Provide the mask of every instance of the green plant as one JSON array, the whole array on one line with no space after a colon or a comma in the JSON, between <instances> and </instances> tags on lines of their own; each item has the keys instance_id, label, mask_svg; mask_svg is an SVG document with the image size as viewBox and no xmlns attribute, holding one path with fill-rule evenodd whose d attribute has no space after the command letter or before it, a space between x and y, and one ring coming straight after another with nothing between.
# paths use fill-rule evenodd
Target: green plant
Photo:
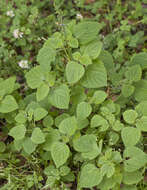
<instances>
[{"instance_id":1,"label":"green plant","mask_svg":"<svg viewBox=\"0 0 147 190\"><path fill-rule=\"evenodd\" d=\"M16 6L22 8L14 12L10 11L6 14L12 18L17 14L16 20L31 29L34 33L24 34L24 30L16 30L14 34L15 38L15 44L9 35L11 48L21 47L23 54L30 49L23 59L14 56L14 61L19 60L20 72L10 72L8 77L6 73L2 73L3 78L0 78L0 172L0 189L5 190L41 190L47 189L56 190L82 189L115 190L146 190L146 168L147 164L146 143L147 121L147 53L145 47L145 39L144 32L139 30L135 22L134 26L128 24L129 19L137 20L143 24L145 20L140 1L135 1L132 5L117 1L112 1L113 9L109 1L75 1L74 6L70 1L65 9L65 1L49 1L54 6L48 7L47 1L25 1L16 1ZM45 6L53 13L49 17L40 19ZM128 9L133 11L133 6L137 6L134 16L127 14ZM22 42L22 35L30 35L26 39L26 46ZM3 33L0 33L1 41L8 47L7 40L2 38ZM43 35L43 41L38 41L38 33ZM31 12L28 24L25 16ZM51 20L51 26L46 27L45 23ZM27 61L31 55L33 59L32 64ZM84 16L87 12L91 14L91 18ZM71 18L75 16L81 12L81 17ZM43 21L34 25L37 19ZM16 29L14 21L11 30ZM128 17L126 21L123 17L123 13ZM7 58L9 51L1 59ZM138 45L142 45L138 53ZM105 12L100 16L99 11ZM137 31L132 35L131 30ZM7 30L4 25L3 32ZM2 50L6 52L3 45ZM32 44L28 43L29 39ZM69 13L70 7L72 11Z\"/></svg>"}]
</instances>

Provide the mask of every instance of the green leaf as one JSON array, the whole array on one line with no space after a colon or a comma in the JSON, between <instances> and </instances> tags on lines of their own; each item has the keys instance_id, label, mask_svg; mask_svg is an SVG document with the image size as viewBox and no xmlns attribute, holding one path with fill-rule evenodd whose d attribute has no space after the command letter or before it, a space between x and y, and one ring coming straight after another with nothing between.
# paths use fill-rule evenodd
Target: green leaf
<instances>
[{"instance_id":1,"label":"green leaf","mask_svg":"<svg viewBox=\"0 0 147 190\"><path fill-rule=\"evenodd\" d=\"M101 149L97 146L96 142L95 145L94 143L92 148L91 151L87 152L84 152L81 154L84 159L87 159L92 160L98 156L101 152Z\"/></svg>"},{"instance_id":2,"label":"green leaf","mask_svg":"<svg viewBox=\"0 0 147 190\"><path fill-rule=\"evenodd\" d=\"M143 101L139 103L135 108L135 109L137 112L139 116L143 116L141 115L147 116L147 101Z\"/></svg>"},{"instance_id":3,"label":"green leaf","mask_svg":"<svg viewBox=\"0 0 147 190\"><path fill-rule=\"evenodd\" d=\"M79 152L84 152L82 153L86 152L90 152L93 148L93 147L96 143L96 136L94 135L84 135L79 138L73 141L73 146L75 150Z\"/></svg>"},{"instance_id":4,"label":"green leaf","mask_svg":"<svg viewBox=\"0 0 147 190\"><path fill-rule=\"evenodd\" d=\"M36 148L36 144L33 143L29 137L26 137L23 142L23 146L24 150L27 154L30 154L34 152Z\"/></svg>"},{"instance_id":5,"label":"green leaf","mask_svg":"<svg viewBox=\"0 0 147 190\"><path fill-rule=\"evenodd\" d=\"M108 178L112 177L112 176L115 172L115 168L113 163L109 162L105 164L101 167L100 171L101 169L101 173L104 177L105 174Z\"/></svg>"},{"instance_id":6,"label":"green leaf","mask_svg":"<svg viewBox=\"0 0 147 190\"><path fill-rule=\"evenodd\" d=\"M136 121L136 125L139 130L145 132L147 132L147 116L142 116L141 118Z\"/></svg>"},{"instance_id":7,"label":"green leaf","mask_svg":"<svg viewBox=\"0 0 147 190\"><path fill-rule=\"evenodd\" d=\"M133 124L135 121L138 115L136 111L132 110L127 110L123 113L123 117L125 121L129 124Z\"/></svg>"},{"instance_id":8,"label":"green leaf","mask_svg":"<svg viewBox=\"0 0 147 190\"><path fill-rule=\"evenodd\" d=\"M131 185L132 186L128 185L123 185L122 189L120 190L137 190L136 184L135 186Z\"/></svg>"},{"instance_id":9,"label":"green leaf","mask_svg":"<svg viewBox=\"0 0 147 190\"><path fill-rule=\"evenodd\" d=\"M76 38L70 37L68 43L70 47L74 48L78 48L78 44L79 46L78 41Z\"/></svg>"},{"instance_id":10,"label":"green leaf","mask_svg":"<svg viewBox=\"0 0 147 190\"><path fill-rule=\"evenodd\" d=\"M0 83L0 90L3 90L4 92L4 94L2 95L11 94L13 92L15 85L16 77L9 77L8 79L4 80L1 82Z\"/></svg>"},{"instance_id":11,"label":"green leaf","mask_svg":"<svg viewBox=\"0 0 147 190\"><path fill-rule=\"evenodd\" d=\"M73 84L77 82L81 79L84 74L85 70L84 72L84 67L81 65L75 62L72 61L70 62L66 65L66 72L65 70L66 74L66 77L69 84Z\"/></svg>"},{"instance_id":12,"label":"green leaf","mask_svg":"<svg viewBox=\"0 0 147 190\"><path fill-rule=\"evenodd\" d=\"M136 171L134 172L124 172L123 175L123 183L128 185L137 184L143 179L142 173L140 171Z\"/></svg>"},{"instance_id":13,"label":"green leaf","mask_svg":"<svg viewBox=\"0 0 147 190\"><path fill-rule=\"evenodd\" d=\"M28 72L27 73L25 76L27 81L28 86L33 89L35 89L42 85L42 84L45 79L45 75L43 71L40 66L37 66L33 68Z\"/></svg>"},{"instance_id":14,"label":"green leaf","mask_svg":"<svg viewBox=\"0 0 147 190\"><path fill-rule=\"evenodd\" d=\"M0 142L0 153L3 153L5 151L6 147L6 146L4 142Z\"/></svg>"},{"instance_id":15,"label":"green leaf","mask_svg":"<svg viewBox=\"0 0 147 190\"><path fill-rule=\"evenodd\" d=\"M58 168L64 164L67 160L69 156L70 151L67 145L63 143L59 142L55 142L57 143L54 143L51 149L51 153L53 160L54 161L57 168Z\"/></svg>"},{"instance_id":16,"label":"green leaf","mask_svg":"<svg viewBox=\"0 0 147 190\"><path fill-rule=\"evenodd\" d=\"M102 87L107 86L107 75L106 70L102 62L98 61L88 66L86 69L84 77L83 77L81 82L84 87L89 88L98 88Z\"/></svg>"},{"instance_id":17,"label":"green leaf","mask_svg":"<svg viewBox=\"0 0 147 190\"><path fill-rule=\"evenodd\" d=\"M58 115L55 119L55 126L58 127L62 120L66 119L66 118L70 117L70 115L66 113L62 113L64 114Z\"/></svg>"},{"instance_id":18,"label":"green leaf","mask_svg":"<svg viewBox=\"0 0 147 190\"><path fill-rule=\"evenodd\" d=\"M48 43L47 41L39 51L38 56L37 54L37 59L38 63L42 66L42 68L49 70L48 71L50 70L50 66L51 62L53 62L55 59L56 53L55 49L54 49L48 45Z\"/></svg>"},{"instance_id":19,"label":"green leaf","mask_svg":"<svg viewBox=\"0 0 147 190\"><path fill-rule=\"evenodd\" d=\"M14 127L10 130L9 135L11 136L16 140L20 140L24 138L25 136L26 131L26 127L23 125L19 125L15 127Z\"/></svg>"},{"instance_id":20,"label":"green leaf","mask_svg":"<svg viewBox=\"0 0 147 190\"><path fill-rule=\"evenodd\" d=\"M82 53L87 55L92 59L96 59L100 54L102 47L102 43L99 41L92 41L92 42L83 47L81 51L84 52Z\"/></svg>"},{"instance_id":21,"label":"green leaf","mask_svg":"<svg viewBox=\"0 0 147 190\"><path fill-rule=\"evenodd\" d=\"M71 169L67 166L63 166L61 167L60 168L60 174L61 176L65 176L69 174L70 170Z\"/></svg>"},{"instance_id":22,"label":"green leaf","mask_svg":"<svg viewBox=\"0 0 147 190\"><path fill-rule=\"evenodd\" d=\"M86 102L82 102L78 104L77 107L76 111L77 115L77 118L81 119L81 120L86 118L91 114L92 110L92 108L90 104Z\"/></svg>"},{"instance_id":23,"label":"green leaf","mask_svg":"<svg viewBox=\"0 0 147 190\"><path fill-rule=\"evenodd\" d=\"M140 65L143 70L146 69L147 69L147 53L146 52L143 52L139 53L134 56L133 57L130 64L133 65Z\"/></svg>"},{"instance_id":24,"label":"green leaf","mask_svg":"<svg viewBox=\"0 0 147 190\"><path fill-rule=\"evenodd\" d=\"M19 123L24 124L27 120L27 115L25 111L22 111L16 115L15 120L18 124Z\"/></svg>"},{"instance_id":25,"label":"green leaf","mask_svg":"<svg viewBox=\"0 0 147 190\"><path fill-rule=\"evenodd\" d=\"M99 56L99 59L103 62L106 69L108 73L108 74L114 72L114 63L112 55L107 51L106 50L102 50Z\"/></svg>"},{"instance_id":26,"label":"green leaf","mask_svg":"<svg viewBox=\"0 0 147 190\"><path fill-rule=\"evenodd\" d=\"M84 166L83 167L81 171L79 182L80 189L81 188L91 188L99 184L102 180L102 175L99 169L94 166L96 165L91 164L87 164Z\"/></svg>"},{"instance_id":27,"label":"green leaf","mask_svg":"<svg viewBox=\"0 0 147 190\"><path fill-rule=\"evenodd\" d=\"M86 117L86 119L81 119L83 120L79 119L77 120L78 130L80 130L87 127L89 125L89 121Z\"/></svg>"},{"instance_id":28,"label":"green leaf","mask_svg":"<svg viewBox=\"0 0 147 190\"><path fill-rule=\"evenodd\" d=\"M32 133L31 139L33 143L38 144L43 144L41 143L45 142L45 138L43 133L40 128L34 128L33 132Z\"/></svg>"},{"instance_id":29,"label":"green leaf","mask_svg":"<svg viewBox=\"0 0 147 190\"><path fill-rule=\"evenodd\" d=\"M48 133L47 132L45 143L43 145L43 149L47 151L51 151L51 148L54 143L59 141L61 137L60 136L59 130L55 129L52 129L52 127Z\"/></svg>"},{"instance_id":30,"label":"green leaf","mask_svg":"<svg viewBox=\"0 0 147 190\"><path fill-rule=\"evenodd\" d=\"M36 96L38 102L42 100L48 95L49 91L49 86L46 84L45 83L41 84L37 89Z\"/></svg>"},{"instance_id":31,"label":"green leaf","mask_svg":"<svg viewBox=\"0 0 147 190\"><path fill-rule=\"evenodd\" d=\"M101 126L104 126L108 124L107 120L106 120L101 116L96 114L92 117L91 122L91 127L93 128Z\"/></svg>"},{"instance_id":32,"label":"green leaf","mask_svg":"<svg viewBox=\"0 0 147 190\"><path fill-rule=\"evenodd\" d=\"M115 131L119 131L123 129L124 128L124 124L122 123L118 120L116 120L114 124L115 125L112 125L113 130Z\"/></svg>"},{"instance_id":33,"label":"green leaf","mask_svg":"<svg viewBox=\"0 0 147 190\"><path fill-rule=\"evenodd\" d=\"M44 118L48 113L44 108L38 108L34 110L34 120L37 121L38 121Z\"/></svg>"},{"instance_id":34,"label":"green leaf","mask_svg":"<svg viewBox=\"0 0 147 190\"><path fill-rule=\"evenodd\" d=\"M93 146L91 150L92 151L86 152L82 152L81 155L83 158L87 160L88 158L88 160L92 160L96 158L97 156L101 154L102 149L102 145L103 141L101 139L99 142L99 147L98 147L96 142L92 144L94 145Z\"/></svg>"},{"instance_id":35,"label":"green leaf","mask_svg":"<svg viewBox=\"0 0 147 190\"><path fill-rule=\"evenodd\" d=\"M63 109L68 109L70 96L69 93L69 89L67 85L63 84L64 85L61 85L51 90L50 89L49 96L49 100L50 104L58 108Z\"/></svg>"},{"instance_id":36,"label":"green leaf","mask_svg":"<svg viewBox=\"0 0 147 190\"><path fill-rule=\"evenodd\" d=\"M141 80L135 84L135 89L134 96L135 98L138 102L143 101L147 101L147 80Z\"/></svg>"},{"instance_id":37,"label":"green leaf","mask_svg":"<svg viewBox=\"0 0 147 190\"><path fill-rule=\"evenodd\" d=\"M136 147L127 147L124 151L123 156L126 160L124 162L124 170L128 172L133 172L140 169L140 168L144 167L147 163L147 155L140 149Z\"/></svg>"},{"instance_id":38,"label":"green leaf","mask_svg":"<svg viewBox=\"0 0 147 190\"><path fill-rule=\"evenodd\" d=\"M98 33L100 29L100 27L98 23L97 22L93 22L87 21L86 22L82 22L77 24L77 25L74 26L74 31L73 33L78 40L79 38L79 40L81 44L85 44L88 43L96 38L96 36Z\"/></svg>"},{"instance_id":39,"label":"green leaf","mask_svg":"<svg viewBox=\"0 0 147 190\"><path fill-rule=\"evenodd\" d=\"M43 120L43 124L44 126L49 128L50 127L54 124L54 121L51 115L46 116Z\"/></svg>"},{"instance_id":40,"label":"green leaf","mask_svg":"<svg viewBox=\"0 0 147 190\"><path fill-rule=\"evenodd\" d=\"M80 63L83 65L87 66L93 63L92 62L92 61L88 55L85 54L83 55L79 58Z\"/></svg>"},{"instance_id":41,"label":"green leaf","mask_svg":"<svg viewBox=\"0 0 147 190\"><path fill-rule=\"evenodd\" d=\"M122 129L121 134L122 139L125 146L133 146L137 144L140 139L141 135L140 130L136 128L130 127L126 127Z\"/></svg>"},{"instance_id":42,"label":"green leaf","mask_svg":"<svg viewBox=\"0 0 147 190\"><path fill-rule=\"evenodd\" d=\"M139 65L136 65L129 67L125 74L126 78L130 81L132 82L136 82L140 80L142 75L142 71L140 66Z\"/></svg>"},{"instance_id":43,"label":"green leaf","mask_svg":"<svg viewBox=\"0 0 147 190\"><path fill-rule=\"evenodd\" d=\"M16 110L17 108L18 110L18 106L16 101L13 96L9 95L5 96L5 97L0 103L0 112L3 113L8 113Z\"/></svg>"},{"instance_id":44,"label":"green leaf","mask_svg":"<svg viewBox=\"0 0 147 190\"><path fill-rule=\"evenodd\" d=\"M75 117L73 116L74 117L69 117L61 121L60 125L59 126L59 131L64 134L68 135L69 137L73 135L74 135L75 132L77 128L77 122Z\"/></svg>"},{"instance_id":45,"label":"green leaf","mask_svg":"<svg viewBox=\"0 0 147 190\"><path fill-rule=\"evenodd\" d=\"M132 95L134 93L135 87L133 85L125 84L122 86L122 93L124 97L128 97Z\"/></svg>"},{"instance_id":46,"label":"green leaf","mask_svg":"<svg viewBox=\"0 0 147 190\"><path fill-rule=\"evenodd\" d=\"M107 97L107 95L104 91L100 90L96 91L95 91L90 101L90 103L93 103L97 105L97 104L101 104L103 101L104 103L104 101Z\"/></svg>"}]
</instances>

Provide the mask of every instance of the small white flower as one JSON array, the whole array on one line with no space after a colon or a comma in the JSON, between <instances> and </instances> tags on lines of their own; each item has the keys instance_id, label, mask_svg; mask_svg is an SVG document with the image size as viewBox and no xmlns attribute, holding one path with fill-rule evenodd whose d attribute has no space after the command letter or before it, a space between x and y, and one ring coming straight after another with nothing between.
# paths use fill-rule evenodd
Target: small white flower
<instances>
[{"instance_id":1,"label":"small white flower","mask_svg":"<svg viewBox=\"0 0 147 190\"><path fill-rule=\"evenodd\" d=\"M80 19L84 19L83 18L82 14L78 13L77 12L76 18L80 20Z\"/></svg>"},{"instance_id":2,"label":"small white flower","mask_svg":"<svg viewBox=\"0 0 147 190\"><path fill-rule=\"evenodd\" d=\"M13 11L14 10L9 10L11 11L7 11L6 14L6 15L10 17L14 17L15 15Z\"/></svg>"},{"instance_id":3,"label":"small white flower","mask_svg":"<svg viewBox=\"0 0 147 190\"><path fill-rule=\"evenodd\" d=\"M13 32L13 36L16 38L22 38L23 36L23 32L20 32L19 29L15 29Z\"/></svg>"},{"instance_id":4,"label":"small white flower","mask_svg":"<svg viewBox=\"0 0 147 190\"><path fill-rule=\"evenodd\" d=\"M28 69L29 68L28 61L26 60L20 60L22 61L18 62L18 64L21 68Z\"/></svg>"}]
</instances>

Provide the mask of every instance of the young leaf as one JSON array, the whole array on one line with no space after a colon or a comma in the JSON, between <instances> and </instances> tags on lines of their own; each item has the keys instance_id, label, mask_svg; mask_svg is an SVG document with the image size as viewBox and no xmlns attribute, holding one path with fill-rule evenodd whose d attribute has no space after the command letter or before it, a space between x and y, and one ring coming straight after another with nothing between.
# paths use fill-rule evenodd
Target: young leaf
<instances>
[{"instance_id":1,"label":"young leaf","mask_svg":"<svg viewBox=\"0 0 147 190\"><path fill-rule=\"evenodd\" d=\"M61 85L51 90L50 89L49 96L49 100L50 104L58 108L63 109L68 109L70 96L69 93L69 89L67 85L63 84L64 85Z\"/></svg>"},{"instance_id":2,"label":"young leaf","mask_svg":"<svg viewBox=\"0 0 147 190\"><path fill-rule=\"evenodd\" d=\"M84 74L85 70L84 72L84 67L81 65L75 62L72 61L70 62L66 65L66 77L69 84L73 84L77 82L81 79Z\"/></svg>"},{"instance_id":3,"label":"young leaf","mask_svg":"<svg viewBox=\"0 0 147 190\"><path fill-rule=\"evenodd\" d=\"M141 135L140 130L136 128L130 127L126 127L122 129L121 134L122 139L125 146L133 146L137 144L140 139ZM131 137L133 138L130 138Z\"/></svg>"},{"instance_id":4,"label":"young leaf","mask_svg":"<svg viewBox=\"0 0 147 190\"><path fill-rule=\"evenodd\" d=\"M60 132L69 136L72 136L75 132L77 128L77 122L75 117L73 116L74 117L69 117L61 121L60 125L59 126L59 130Z\"/></svg>"},{"instance_id":5,"label":"young leaf","mask_svg":"<svg viewBox=\"0 0 147 190\"><path fill-rule=\"evenodd\" d=\"M34 110L34 120L37 121L38 121L44 118L48 113L44 108L38 108Z\"/></svg>"},{"instance_id":6,"label":"young leaf","mask_svg":"<svg viewBox=\"0 0 147 190\"><path fill-rule=\"evenodd\" d=\"M57 168L58 168L64 164L67 160L69 156L70 151L67 145L63 143L59 142L55 142L52 147L51 149L51 153L53 160L54 161Z\"/></svg>"},{"instance_id":7,"label":"young leaf","mask_svg":"<svg viewBox=\"0 0 147 190\"><path fill-rule=\"evenodd\" d=\"M31 139L33 143L38 144L43 144L41 143L45 142L45 138L43 133L40 128L34 128L33 132L32 133Z\"/></svg>"},{"instance_id":8,"label":"young leaf","mask_svg":"<svg viewBox=\"0 0 147 190\"><path fill-rule=\"evenodd\" d=\"M107 86L107 75L106 70L102 62L98 61L96 61L96 62L88 66L86 69L84 77L83 77L81 82L84 87L89 88L98 88L102 87Z\"/></svg>"},{"instance_id":9,"label":"young leaf","mask_svg":"<svg viewBox=\"0 0 147 190\"><path fill-rule=\"evenodd\" d=\"M132 110L128 110L124 112L123 115L124 120L129 124L133 124L135 121L138 115L136 111Z\"/></svg>"},{"instance_id":10,"label":"young leaf","mask_svg":"<svg viewBox=\"0 0 147 190\"><path fill-rule=\"evenodd\" d=\"M18 106L16 101L13 96L9 95L5 96L5 97L0 103L0 112L3 113L8 113L16 110L17 108L18 110Z\"/></svg>"},{"instance_id":11,"label":"young leaf","mask_svg":"<svg viewBox=\"0 0 147 190\"><path fill-rule=\"evenodd\" d=\"M99 184L102 180L102 178L103 178L101 173L99 169L94 166L96 165L91 164L87 164L84 166L83 167L81 171L79 182L80 189L81 188L91 188Z\"/></svg>"},{"instance_id":12,"label":"young leaf","mask_svg":"<svg viewBox=\"0 0 147 190\"><path fill-rule=\"evenodd\" d=\"M10 130L9 135L11 136L16 140L20 140L24 138L25 136L26 131L26 127L23 125L19 125L15 127L14 127Z\"/></svg>"},{"instance_id":13,"label":"young leaf","mask_svg":"<svg viewBox=\"0 0 147 190\"><path fill-rule=\"evenodd\" d=\"M36 96L38 102L42 100L48 95L49 91L49 86L46 84L45 83L41 84L37 89Z\"/></svg>"},{"instance_id":14,"label":"young leaf","mask_svg":"<svg viewBox=\"0 0 147 190\"><path fill-rule=\"evenodd\" d=\"M80 120L84 119L89 116L92 111L92 108L90 104L86 102L82 102L78 104L77 107L76 112L77 114L77 118L82 119Z\"/></svg>"}]
</instances>

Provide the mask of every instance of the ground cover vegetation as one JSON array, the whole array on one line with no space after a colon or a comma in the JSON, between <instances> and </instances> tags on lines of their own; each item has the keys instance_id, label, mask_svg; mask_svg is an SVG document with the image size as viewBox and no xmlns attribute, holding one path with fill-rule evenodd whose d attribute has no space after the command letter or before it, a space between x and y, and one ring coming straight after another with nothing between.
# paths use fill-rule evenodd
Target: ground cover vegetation
<instances>
[{"instance_id":1,"label":"ground cover vegetation","mask_svg":"<svg viewBox=\"0 0 147 190\"><path fill-rule=\"evenodd\" d=\"M53 0L0 0L0 190L147 190L147 176L146 172L147 160L147 50L147 33L146 29L147 19L147 0L141 0Z\"/></svg>"}]
</instances>

